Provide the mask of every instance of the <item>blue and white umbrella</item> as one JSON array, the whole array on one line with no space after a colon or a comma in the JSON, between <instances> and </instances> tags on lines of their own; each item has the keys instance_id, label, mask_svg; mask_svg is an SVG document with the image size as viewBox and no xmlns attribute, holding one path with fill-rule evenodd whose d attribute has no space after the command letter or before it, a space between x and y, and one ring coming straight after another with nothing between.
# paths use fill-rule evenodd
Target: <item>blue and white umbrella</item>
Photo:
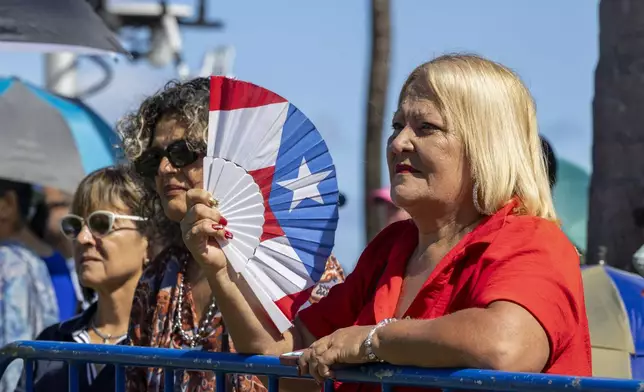
<instances>
[{"instance_id":1,"label":"blue and white umbrella","mask_svg":"<svg viewBox=\"0 0 644 392\"><path fill-rule=\"evenodd\" d=\"M88 173L100 168L114 164L117 157L117 151L114 146L118 143L117 135L109 125L80 101L64 98L15 78L0 78L0 168L0 178L4 178L44 186L54 187L73 194L81 179Z\"/></svg>"},{"instance_id":2,"label":"blue and white umbrella","mask_svg":"<svg viewBox=\"0 0 644 392\"><path fill-rule=\"evenodd\" d=\"M593 376L644 379L644 280L641 276L603 265L583 266L582 274L586 307L591 337L593 368Z\"/></svg>"}]
</instances>

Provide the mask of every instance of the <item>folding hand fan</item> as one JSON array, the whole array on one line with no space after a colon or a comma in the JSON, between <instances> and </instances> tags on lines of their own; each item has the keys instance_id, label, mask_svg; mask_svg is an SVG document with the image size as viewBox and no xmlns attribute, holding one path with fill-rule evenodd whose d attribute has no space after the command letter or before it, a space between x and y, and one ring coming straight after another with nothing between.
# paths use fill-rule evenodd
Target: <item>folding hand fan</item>
<instances>
[{"instance_id":1,"label":"folding hand fan","mask_svg":"<svg viewBox=\"0 0 644 392\"><path fill-rule=\"evenodd\" d=\"M320 279L333 246L338 217L338 191L335 168L324 140L308 118L287 100L268 90L250 83L213 75L211 82L207 156L204 160L204 187L212 193L222 214L228 221L228 229L233 235L232 239L220 243L234 270L243 276L279 330L283 332L292 326L289 318L279 309L291 306L293 295L311 287Z\"/></svg>"}]
</instances>

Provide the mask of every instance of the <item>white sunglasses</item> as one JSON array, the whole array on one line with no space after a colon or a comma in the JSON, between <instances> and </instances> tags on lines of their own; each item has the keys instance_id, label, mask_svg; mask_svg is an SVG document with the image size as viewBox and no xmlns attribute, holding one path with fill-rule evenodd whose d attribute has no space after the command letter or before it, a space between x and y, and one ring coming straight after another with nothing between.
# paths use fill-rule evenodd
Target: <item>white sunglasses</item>
<instances>
[{"instance_id":1,"label":"white sunglasses","mask_svg":"<svg viewBox=\"0 0 644 392\"><path fill-rule=\"evenodd\" d=\"M76 239L82 230L85 223L86 222L89 229L92 234L98 237L104 236L112 232L115 219L125 219L133 221L146 221L146 219L138 216L116 214L110 211L97 210L93 212L85 219L79 216L72 214L68 214L62 218L60 224L61 232L68 238L74 240Z\"/></svg>"}]
</instances>

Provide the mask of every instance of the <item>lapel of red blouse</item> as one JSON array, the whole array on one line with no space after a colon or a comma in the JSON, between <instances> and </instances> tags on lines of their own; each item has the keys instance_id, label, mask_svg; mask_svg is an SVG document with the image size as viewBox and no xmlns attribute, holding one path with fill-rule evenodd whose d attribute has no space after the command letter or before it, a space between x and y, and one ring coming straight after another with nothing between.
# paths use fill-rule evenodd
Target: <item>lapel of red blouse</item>
<instances>
[{"instance_id":1,"label":"lapel of red blouse","mask_svg":"<svg viewBox=\"0 0 644 392\"><path fill-rule=\"evenodd\" d=\"M374 318L376 323L386 318L393 317L401 292L403 279L406 268L407 261L417 246L418 240L418 231L412 221L394 238L389 240L393 242L390 252L386 255L382 255L387 258L384 270L376 287L373 306L374 306Z\"/></svg>"},{"instance_id":2,"label":"lapel of red blouse","mask_svg":"<svg viewBox=\"0 0 644 392\"><path fill-rule=\"evenodd\" d=\"M386 267L378 283L374 298L374 318L376 323L384 319L394 317L398 301L401 294L403 281L407 263L418 244L418 230L411 220L409 224L395 239L387 258ZM456 263L464 259L467 249L471 246L483 242L490 242L495 236L497 232L505 223L507 216L512 215L518 204L517 199L513 199L493 215L487 217L471 232L467 235L451 250L447 253L432 272L406 311L405 316L418 314L419 307L424 306L423 296L427 294L428 290L439 289L450 277Z\"/></svg>"}]
</instances>

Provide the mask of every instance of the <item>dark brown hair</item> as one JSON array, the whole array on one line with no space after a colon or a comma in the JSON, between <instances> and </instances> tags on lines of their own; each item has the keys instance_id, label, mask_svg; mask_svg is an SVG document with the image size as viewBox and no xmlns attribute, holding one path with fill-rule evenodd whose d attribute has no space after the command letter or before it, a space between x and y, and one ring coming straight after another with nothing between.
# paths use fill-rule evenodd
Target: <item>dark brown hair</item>
<instances>
[{"instance_id":1,"label":"dark brown hair","mask_svg":"<svg viewBox=\"0 0 644 392\"><path fill-rule=\"evenodd\" d=\"M199 151L204 149L207 137L209 110L210 84L209 78L196 78L185 82L173 81L166 84L163 89L145 99L141 104L138 109L126 115L117 125L117 129L122 138L125 155L130 162L134 162L152 143L156 126L163 117L174 118L187 128L184 138L193 151ZM150 224L154 226L158 234L158 239L166 246L173 244L182 245L180 226L166 217L155 189L154 181L146 179L144 183L145 196L141 216L149 219Z\"/></svg>"}]
</instances>

